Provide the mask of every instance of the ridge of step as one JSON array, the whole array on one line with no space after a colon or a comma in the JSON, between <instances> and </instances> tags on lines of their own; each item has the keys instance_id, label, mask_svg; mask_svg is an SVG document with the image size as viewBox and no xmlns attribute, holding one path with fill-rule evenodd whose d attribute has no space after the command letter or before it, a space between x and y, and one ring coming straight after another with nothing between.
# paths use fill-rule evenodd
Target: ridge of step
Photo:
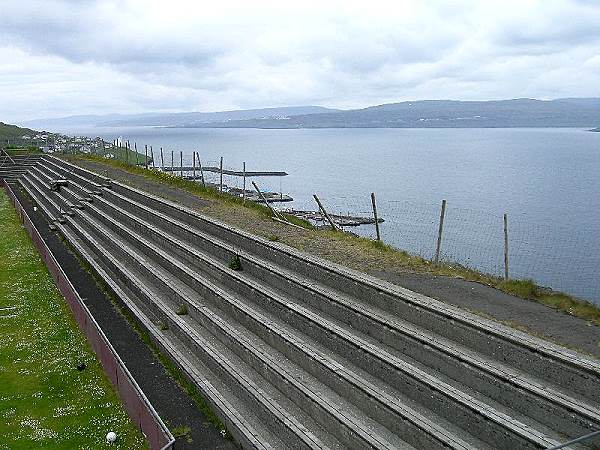
<instances>
[{"instance_id":1,"label":"ridge of step","mask_svg":"<svg viewBox=\"0 0 600 450\"><path fill-rule=\"evenodd\" d=\"M552 402L556 402L563 407L568 408L593 420L598 422L600 417L598 409L574 399L557 388L538 381L521 371L511 368L455 343L433 333L424 331L415 326L373 306L361 304L345 295L323 286L316 282L305 279L285 269L254 257L242 251L237 251L243 259L262 265L266 270L270 270L276 276L284 276L289 280L293 281L318 294L344 305L350 309L398 332L409 335L422 343L446 353L450 353L463 362L472 365L521 389L525 389ZM220 246L226 250L232 251L229 246L215 239L211 244ZM195 229L196 234L206 240L210 238L203 233ZM183 224L175 219L170 222L182 228ZM110 205L114 208L119 208L107 200L105 205ZM145 222L145 226L153 226L138 217L136 220ZM133 214L123 210L121 214ZM163 216L165 220L170 218ZM191 232L188 227L187 232Z\"/></svg>"},{"instance_id":2,"label":"ridge of step","mask_svg":"<svg viewBox=\"0 0 600 450\"><path fill-rule=\"evenodd\" d=\"M147 308L140 308L137 302L132 299L135 295L126 287L116 282L117 277L99 262L99 258L71 231L65 225L60 225L60 231L77 251L94 269L131 313L137 322L150 333L152 339L164 353L170 355L173 361L177 366L200 390L216 411L220 412L220 417L237 441L242 444L244 448L271 449L276 450L284 447L283 442L262 424L251 410L227 388L217 376L195 356L185 349L185 345L169 330L158 331L153 325L155 321L154 316L148 313Z\"/></svg>"},{"instance_id":3,"label":"ridge of step","mask_svg":"<svg viewBox=\"0 0 600 450\"><path fill-rule=\"evenodd\" d=\"M511 378L515 384L526 379L531 388L531 377L527 376L524 377L523 374L515 373L514 371L511 373L506 374L510 380ZM547 384L537 383L537 385L533 386L538 393L542 395L546 394L553 389L549 390ZM572 406L578 407L577 402L573 401L573 399L566 395L561 396L559 392L557 397L561 397L568 404L570 402ZM595 415L595 410L592 408L587 408L587 412L585 406L582 410L580 407L580 413L586 414L590 414ZM429 335L426 339L430 339ZM506 367L507 370L511 368Z\"/></svg>"},{"instance_id":4,"label":"ridge of step","mask_svg":"<svg viewBox=\"0 0 600 450\"><path fill-rule=\"evenodd\" d=\"M455 400L462 400L463 404L476 411L483 410L485 415L490 416L504 426L512 427L519 430L521 434L536 441L538 445L545 446L554 442L549 440L544 436L530 427L519 423L505 414L496 412L489 415L490 408L486 405L469 396L465 396L458 390L444 383L437 382L438 392L452 392ZM355 345L362 350L370 353L374 358L379 358L397 369L409 374L418 380L428 379L431 385L436 387L435 378L409 365L408 369L398 364L398 359L394 357L371 342L366 344L364 339L352 334L344 336L335 326L329 325L327 331L339 335ZM336 373L339 374L345 371L344 367L349 363L340 363L330 359L326 352L322 352L316 358L322 361L329 361L329 365L333 366L337 365ZM261 317L259 312L259 317L253 319L256 324L268 323L270 328L282 334L282 330L277 330L277 323L267 316ZM163 259L170 262L173 269L186 270L185 264L172 255L163 255ZM125 231L125 236L138 240L145 238L136 237L137 233L120 223L112 225L116 230L121 229ZM308 343L292 333L287 339L301 349L306 348ZM323 319L313 314L312 318L313 322L324 328ZM293 305L284 299L273 299L285 307ZM220 269L224 274L228 270L222 265ZM261 288L256 285L251 287L255 291ZM187 276L194 277L194 272L190 271ZM352 378L353 374L349 372L345 377ZM232 276L240 276L237 272L232 272ZM368 387L362 386L362 390L369 391ZM234 304L236 300L229 299L230 303ZM113 220L107 216L103 220ZM252 315L252 312L245 311L246 314ZM213 287L213 291L218 290L217 286ZM147 241L144 245L153 245ZM375 390L371 387L371 393ZM303 308L300 307L300 314ZM237 307L241 308L238 303Z\"/></svg>"},{"instance_id":5,"label":"ridge of step","mask_svg":"<svg viewBox=\"0 0 600 450\"><path fill-rule=\"evenodd\" d=\"M238 355L249 359L248 364L261 368L263 376L269 375L273 380L286 380L281 386L293 390L289 392L314 413L318 413L322 420L334 420L334 427L343 426L345 430L336 430L338 437L356 436L348 441L348 445L357 438L365 445L371 445L377 448L395 448L400 441L391 433L376 422L365 416L343 398L292 362L240 324L233 324L202 301L194 300L198 296L194 291L144 256L136 255L137 251L124 241L113 236L114 250L119 249L141 268L161 282L167 298L171 298L175 295L194 306L203 319L203 326L210 326L213 334L219 338L227 337L227 342L239 346ZM90 218L87 223L93 224L94 220ZM102 226L98 223L96 227L100 230ZM81 217L88 214L80 212Z\"/></svg>"},{"instance_id":6,"label":"ridge of step","mask_svg":"<svg viewBox=\"0 0 600 450\"><path fill-rule=\"evenodd\" d=\"M210 361L219 366L223 376L228 376L235 380L240 389L246 390L256 404L268 411L279 424L279 433L292 434L298 438L287 444L295 447L302 442L304 447L311 448L334 448L340 445L329 446L326 442L335 442L330 438L314 435L315 427L314 420L304 413L279 392L276 388L230 350L216 337L205 328L192 328L182 316L178 316L165 302L165 296L141 281L143 275L138 275L132 268L119 259L114 258L115 250L120 247L114 245L109 249L95 237L92 236L73 219L69 219L69 223L87 243L95 248L104 262L113 265L121 276L133 283L128 288L134 287L137 292L153 304L156 308L155 312L169 321L173 328L179 330L179 338L187 339L194 348L207 355Z\"/></svg>"}]
</instances>

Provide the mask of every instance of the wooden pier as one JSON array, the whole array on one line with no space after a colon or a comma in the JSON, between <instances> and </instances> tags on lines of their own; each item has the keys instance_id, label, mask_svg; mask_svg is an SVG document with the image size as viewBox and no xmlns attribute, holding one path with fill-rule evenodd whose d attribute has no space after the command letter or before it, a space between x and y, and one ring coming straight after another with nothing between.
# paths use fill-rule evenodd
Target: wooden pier
<instances>
[{"instance_id":1,"label":"wooden pier","mask_svg":"<svg viewBox=\"0 0 600 450\"><path fill-rule=\"evenodd\" d=\"M330 218L338 225L344 227L353 227L362 225L375 224L375 219L372 217L367 217L344 215L329 214ZM308 221L317 222L323 222L326 220L320 212L312 211L304 211L291 209L284 211L287 213ZM377 223L383 223L385 219L378 218Z\"/></svg>"},{"instance_id":2,"label":"wooden pier","mask_svg":"<svg viewBox=\"0 0 600 450\"><path fill-rule=\"evenodd\" d=\"M246 171L244 176L248 177L279 176L287 176L288 173L281 171ZM166 166L161 169L166 172L194 172L194 166L176 166L172 167L170 166ZM243 177L245 172L241 171L223 169L222 173L226 175ZM202 169L204 172L221 173L220 167L210 166L204 167L203 165ZM196 167L195 170L200 171L199 167Z\"/></svg>"}]
</instances>

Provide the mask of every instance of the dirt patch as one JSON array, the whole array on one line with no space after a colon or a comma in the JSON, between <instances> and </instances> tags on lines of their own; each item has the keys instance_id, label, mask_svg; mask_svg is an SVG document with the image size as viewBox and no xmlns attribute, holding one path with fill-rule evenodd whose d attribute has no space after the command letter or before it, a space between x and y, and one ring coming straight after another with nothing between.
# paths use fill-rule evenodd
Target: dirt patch
<instances>
[{"instance_id":1,"label":"dirt patch","mask_svg":"<svg viewBox=\"0 0 600 450\"><path fill-rule=\"evenodd\" d=\"M366 240L356 239L344 233L300 229L269 220L254 210L235 204L203 199L186 191L99 162L83 160L73 160L76 164L115 180L178 203L243 230L276 241L284 243L307 253L315 255L377 277L505 324L539 337L600 358L600 328L591 322L570 315L566 312L532 301L511 295L484 284L453 277L434 275L429 272L435 270L432 264L420 258L398 251L392 252L383 247L379 248ZM435 271L440 272L440 268L436 266Z\"/></svg>"}]
</instances>

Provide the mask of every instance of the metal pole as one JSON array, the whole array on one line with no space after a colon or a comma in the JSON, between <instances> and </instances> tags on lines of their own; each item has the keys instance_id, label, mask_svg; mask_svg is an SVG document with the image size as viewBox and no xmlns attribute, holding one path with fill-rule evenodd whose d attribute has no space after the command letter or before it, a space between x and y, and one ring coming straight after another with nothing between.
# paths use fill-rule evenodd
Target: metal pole
<instances>
[{"instance_id":1,"label":"metal pole","mask_svg":"<svg viewBox=\"0 0 600 450\"><path fill-rule=\"evenodd\" d=\"M164 172L164 162L163 149L164 148L160 147L161 166L161 168Z\"/></svg>"},{"instance_id":2,"label":"metal pole","mask_svg":"<svg viewBox=\"0 0 600 450\"><path fill-rule=\"evenodd\" d=\"M377 241L381 241L380 234L379 224L377 211L375 194L371 192L371 197L373 212L375 223L375 227L376 231Z\"/></svg>"},{"instance_id":3,"label":"metal pole","mask_svg":"<svg viewBox=\"0 0 600 450\"><path fill-rule=\"evenodd\" d=\"M443 230L443 226L445 214L446 206L446 200L442 200L442 206L440 216L438 235L436 250L434 262L437 264L439 262L439 258L441 247Z\"/></svg>"},{"instance_id":4,"label":"metal pole","mask_svg":"<svg viewBox=\"0 0 600 450\"><path fill-rule=\"evenodd\" d=\"M223 157L221 157L220 160L220 184L219 188L220 192L223 192Z\"/></svg>"},{"instance_id":5,"label":"metal pole","mask_svg":"<svg viewBox=\"0 0 600 450\"><path fill-rule=\"evenodd\" d=\"M324 208L316 194L313 195L313 196L323 214L326 218L334 231L339 231L340 229L339 228L331 218Z\"/></svg>"},{"instance_id":6,"label":"metal pole","mask_svg":"<svg viewBox=\"0 0 600 450\"><path fill-rule=\"evenodd\" d=\"M504 227L504 274L505 280L509 280L509 252L508 229L508 224L507 215L505 212L503 217Z\"/></svg>"},{"instance_id":7,"label":"metal pole","mask_svg":"<svg viewBox=\"0 0 600 450\"><path fill-rule=\"evenodd\" d=\"M243 203L245 204L246 198L246 164L247 163L243 162L243 191L242 195L243 199Z\"/></svg>"}]
</instances>

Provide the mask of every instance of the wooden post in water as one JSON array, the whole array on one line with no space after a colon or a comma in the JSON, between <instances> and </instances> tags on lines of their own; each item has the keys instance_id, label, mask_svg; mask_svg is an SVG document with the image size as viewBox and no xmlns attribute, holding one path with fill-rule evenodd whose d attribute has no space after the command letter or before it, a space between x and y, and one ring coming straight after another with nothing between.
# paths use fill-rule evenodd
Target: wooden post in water
<instances>
[{"instance_id":1,"label":"wooden post in water","mask_svg":"<svg viewBox=\"0 0 600 450\"><path fill-rule=\"evenodd\" d=\"M150 147L151 158L152 168L155 169L155 162L153 150L152 144Z\"/></svg>"},{"instance_id":2,"label":"wooden post in water","mask_svg":"<svg viewBox=\"0 0 600 450\"><path fill-rule=\"evenodd\" d=\"M442 200L442 205L441 209L439 226L437 243L435 257L434 261L436 264L439 262L439 258L441 249L442 238L443 232L443 228L446 206L446 199Z\"/></svg>"},{"instance_id":3,"label":"wooden post in water","mask_svg":"<svg viewBox=\"0 0 600 450\"><path fill-rule=\"evenodd\" d=\"M318 205L319 208L330 224L332 228L335 232L340 230L339 228L331 218L324 208L316 194L313 195L313 196Z\"/></svg>"},{"instance_id":4,"label":"wooden post in water","mask_svg":"<svg viewBox=\"0 0 600 450\"><path fill-rule=\"evenodd\" d=\"M371 197L373 212L375 223L377 241L381 241L380 234L379 224L378 217L376 203L375 193L371 193Z\"/></svg>"},{"instance_id":5,"label":"wooden post in water","mask_svg":"<svg viewBox=\"0 0 600 450\"><path fill-rule=\"evenodd\" d=\"M197 157L200 171L202 183L203 187L206 187L203 170L202 165L200 158L199 152L198 154L197 152Z\"/></svg>"},{"instance_id":6,"label":"wooden post in water","mask_svg":"<svg viewBox=\"0 0 600 450\"><path fill-rule=\"evenodd\" d=\"M161 168L164 172L164 160L163 149L164 148L160 147L161 166Z\"/></svg>"},{"instance_id":7,"label":"wooden post in water","mask_svg":"<svg viewBox=\"0 0 600 450\"><path fill-rule=\"evenodd\" d=\"M223 192L223 157L221 157L220 160L220 180L219 191L222 192Z\"/></svg>"},{"instance_id":8,"label":"wooden post in water","mask_svg":"<svg viewBox=\"0 0 600 450\"><path fill-rule=\"evenodd\" d=\"M509 280L509 252L508 229L508 224L507 215L505 212L503 217L504 227L504 274L505 280Z\"/></svg>"},{"instance_id":9,"label":"wooden post in water","mask_svg":"<svg viewBox=\"0 0 600 450\"><path fill-rule=\"evenodd\" d=\"M145 148L145 168L147 171L148 167L148 147L146 143Z\"/></svg>"},{"instance_id":10,"label":"wooden post in water","mask_svg":"<svg viewBox=\"0 0 600 450\"><path fill-rule=\"evenodd\" d=\"M183 153L184 152L180 151L180 177L183 178Z\"/></svg>"},{"instance_id":11,"label":"wooden post in water","mask_svg":"<svg viewBox=\"0 0 600 450\"><path fill-rule=\"evenodd\" d=\"M245 204L246 198L246 164L247 163L243 162L243 192L242 196L243 200L243 204Z\"/></svg>"},{"instance_id":12,"label":"wooden post in water","mask_svg":"<svg viewBox=\"0 0 600 450\"><path fill-rule=\"evenodd\" d=\"M193 171L193 180L195 183L196 177L196 153L197 152L193 151L193 163L192 167Z\"/></svg>"}]
</instances>

